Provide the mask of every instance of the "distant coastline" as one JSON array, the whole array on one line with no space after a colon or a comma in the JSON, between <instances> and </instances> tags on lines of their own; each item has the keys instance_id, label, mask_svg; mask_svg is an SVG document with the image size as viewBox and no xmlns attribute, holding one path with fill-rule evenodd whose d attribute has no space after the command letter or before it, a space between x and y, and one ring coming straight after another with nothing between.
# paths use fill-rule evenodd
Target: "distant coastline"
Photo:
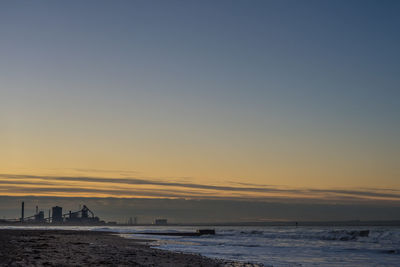
<instances>
[{"instance_id":1,"label":"distant coastline","mask_svg":"<svg viewBox=\"0 0 400 267\"><path fill-rule=\"evenodd\" d=\"M306 226L400 226L400 220L375 220L367 221L355 220L350 221L297 221L297 227ZM296 226L296 222L292 221L270 221L268 222L220 222L198 223L169 223L165 225L161 225L164 227L185 226ZM136 226L157 227L158 225L150 223L137 224L111 223L105 223L83 224L77 223L53 224L31 223L24 222L24 223L19 222L15 222L11 223L9 221L0 219L0 226L44 226L64 226L62 227L74 226L131 226L129 227Z\"/></svg>"}]
</instances>

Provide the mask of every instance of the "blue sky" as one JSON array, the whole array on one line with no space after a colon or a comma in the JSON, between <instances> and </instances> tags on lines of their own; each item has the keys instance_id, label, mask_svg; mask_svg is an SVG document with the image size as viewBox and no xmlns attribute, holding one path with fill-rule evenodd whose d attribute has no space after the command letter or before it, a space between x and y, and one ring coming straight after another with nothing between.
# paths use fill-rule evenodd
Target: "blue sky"
<instances>
[{"instance_id":1,"label":"blue sky","mask_svg":"<svg viewBox=\"0 0 400 267\"><path fill-rule=\"evenodd\" d=\"M399 189L400 127L399 87L400 5L398 1L99 1L36 1L2 1L0 5L0 103L1 137L0 168L3 173L44 175L46 169L62 169L71 168L136 170L144 177L191 179L197 183L248 182L265 185L321 188L350 188L359 187Z\"/></svg>"}]
</instances>

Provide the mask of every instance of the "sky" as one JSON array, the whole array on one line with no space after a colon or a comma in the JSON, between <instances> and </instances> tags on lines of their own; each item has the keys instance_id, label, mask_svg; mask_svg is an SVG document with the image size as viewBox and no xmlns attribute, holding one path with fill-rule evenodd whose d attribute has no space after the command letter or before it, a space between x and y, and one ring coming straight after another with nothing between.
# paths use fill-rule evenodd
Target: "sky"
<instances>
[{"instance_id":1,"label":"sky","mask_svg":"<svg viewBox=\"0 0 400 267\"><path fill-rule=\"evenodd\" d=\"M0 10L0 195L7 196L122 198L215 199L236 201L309 200L351 204L365 202L375 205L400 206L400 51L400 3L396 1L172 1L1 1Z\"/></svg>"}]
</instances>

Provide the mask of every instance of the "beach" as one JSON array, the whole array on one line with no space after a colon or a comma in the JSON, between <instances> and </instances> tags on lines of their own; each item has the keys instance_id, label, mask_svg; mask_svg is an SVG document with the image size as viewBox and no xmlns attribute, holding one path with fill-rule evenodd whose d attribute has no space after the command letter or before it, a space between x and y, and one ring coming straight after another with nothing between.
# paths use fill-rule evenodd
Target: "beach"
<instances>
[{"instance_id":1,"label":"beach","mask_svg":"<svg viewBox=\"0 0 400 267\"><path fill-rule=\"evenodd\" d=\"M8 229L4 230L0 230L0 266L158 266L162 267L173 266L205 266L244 267L255 267L260 265L207 258L199 255L165 251L150 247L151 240L135 239L127 239L115 234L109 232L91 231L55 230L27 230Z\"/></svg>"}]
</instances>

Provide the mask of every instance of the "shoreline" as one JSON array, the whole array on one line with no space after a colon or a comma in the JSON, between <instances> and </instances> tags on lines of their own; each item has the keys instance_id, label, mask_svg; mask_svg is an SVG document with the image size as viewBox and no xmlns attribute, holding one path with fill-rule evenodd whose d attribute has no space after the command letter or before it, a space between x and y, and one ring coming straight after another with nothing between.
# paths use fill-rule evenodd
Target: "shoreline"
<instances>
[{"instance_id":1,"label":"shoreline","mask_svg":"<svg viewBox=\"0 0 400 267\"><path fill-rule=\"evenodd\" d=\"M150 266L171 267L175 266L234 267L260 267L263 265L250 263L237 262L219 259L214 259L195 254L190 254L168 251L150 247L149 242L154 241L150 239L131 239L125 238L116 233L100 231L62 230L42 230L0 229L0 266Z\"/></svg>"},{"instance_id":2,"label":"shoreline","mask_svg":"<svg viewBox=\"0 0 400 267\"><path fill-rule=\"evenodd\" d=\"M295 227L297 222L297 227L314 227L319 226L323 227L328 226L336 227L367 226L389 226L400 227L400 220L371 220L361 221L357 220L349 221L283 221L257 222L226 222L198 223L169 223L165 225L158 225L150 223L134 224L126 224L122 223L112 224L107 223L101 224L64 223L57 224L24 222L25 223L15 222L11 222L6 219L0 219L0 226L12 226L16 227L33 226L78 226L111 227L136 227L140 226L151 227L160 227L158 226L167 227L247 227L245 226L254 227Z\"/></svg>"}]
</instances>

